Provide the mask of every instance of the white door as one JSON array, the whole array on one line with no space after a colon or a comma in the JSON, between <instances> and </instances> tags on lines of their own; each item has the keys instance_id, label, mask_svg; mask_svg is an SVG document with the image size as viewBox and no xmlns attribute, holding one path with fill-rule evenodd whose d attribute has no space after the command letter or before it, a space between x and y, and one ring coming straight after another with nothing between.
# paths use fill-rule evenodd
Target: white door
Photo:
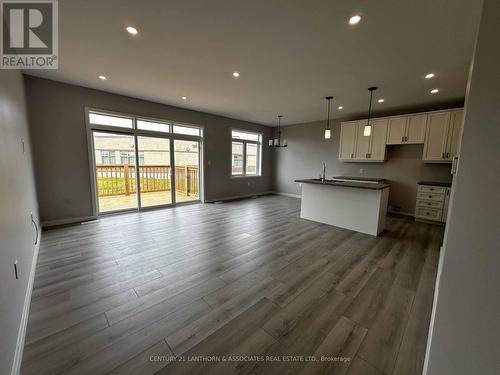
<instances>
[{"instance_id":1,"label":"white door","mask_svg":"<svg viewBox=\"0 0 500 375\"><path fill-rule=\"evenodd\" d=\"M406 123L407 119L405 115L405 117L399 117L389 118L388 121L387 140L387 144L402 144L405 136Z\"/></svg>"},{"instance_id":2,"label":"white door","mask_svg":"<svg viewBox=\"0 0 500 375\"><path fill-rule=\"evenodd\" d=\"M372 124L372 130L371 143L369 155L369 160L378 160L382 161L385 160L386 144L387 133L388 121L387 119L376 119L371 122Z\"/></svg>"},{"instance_id":3,"label":"white door","mask_svg":"<svg viewBox=\"0 0 500 375\"><path fill-rule=\"evenodd\" d=\"M450 125L448 133L446 151L446 156L445 154L446 159L451 161L458 153L458 148L460 141L460 137L463 120L463 110L459 110L451 112L451 116Z\"/></svg>"},{"instance_id":4,"label":"white door","mask_svg":"<svg viewBox=\"0 0 500 375\"><path fill-rule=\"evenodd\" d=\"M440 112L436 113L430 113L428 116L424 147L424 152L423 161L430 161L441 162L446 161L445 156L446 143L450 120L450 112Z\"/></svg>"},{"instance_id":5,"label":"white door","mask_svg":"<svg viewBox=\"0 0 500 375\"><path fill-rule=\"evenodd\" d=\"M426 128L427 114L421 115L408 116L407 121L406 133L405 138L405 143L410 144L419 144L424 143L425 133Z\"/></svg>"},{"instance_id":6,"label":"white door","mask_svg":"<svg viewBox=\"0 0 500 375\"><path fill-rule=\"evenodd\" d=\"M357 134L355 152L355 160L364 160L368 159L368 155L370 152L370 148L371 136L364 136L364 128L368 121L363 121L357 122Z\"/></svg>"},{"instance_id":7,"label":"white door","mask_svg":"<svg viewBox=\"0 0 500 375\"><path fill-rule=\"evenodd\" d=\"M356 134L357 124L354 122L341 123L341 134L339 152L339 159L344 160L349 160L354 158L356 138Z\"/></svg>"}]
</instances>

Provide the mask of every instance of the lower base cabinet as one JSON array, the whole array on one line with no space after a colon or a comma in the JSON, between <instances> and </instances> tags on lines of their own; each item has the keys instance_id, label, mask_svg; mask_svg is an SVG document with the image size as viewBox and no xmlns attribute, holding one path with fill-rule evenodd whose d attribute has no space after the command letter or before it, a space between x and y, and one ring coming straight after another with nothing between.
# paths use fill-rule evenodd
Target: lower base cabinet
<instances>
[{"instance_id":1,"label":"lower base cabinet","mask_svg":"<svg viewBox=\"0 0 500 375\"><path fill-rule=\"evenodd\" d=\"M446 222L450 189L449 187L432 185L426 185L418 184L417 195L415 214L415 219L442 223Z\"/></svg>"}]
</instances>

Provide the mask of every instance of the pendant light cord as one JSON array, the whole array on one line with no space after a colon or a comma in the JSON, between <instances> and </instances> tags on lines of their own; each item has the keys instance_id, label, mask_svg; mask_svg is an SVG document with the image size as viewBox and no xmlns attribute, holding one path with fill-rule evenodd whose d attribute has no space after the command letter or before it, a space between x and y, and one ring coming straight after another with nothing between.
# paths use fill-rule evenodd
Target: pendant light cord
<instances>
[{"instance_id":1,"label":"pendant light cord","mask_svg":"<svg viewBox=\"0 0 500 375\"><path fill-rule=\"evenodd\" d=\"M367 125L370 126L371 112L372 105L372 101L373 91L374 91L378 88L376 87L371 87L367 89L370 91L370 98L369 105L368 118Z\"/></svg>"},{"instance_id":2,"label":"pendant light cord","mask_svg":"<svg viewBox=\"0 0 500 375\"><path fill-rule=\"evenodd\" d=\"M330 111L331 99L328 99L328 108L327 112L328 110L327 117L327 130L331 129L330 128Z\"/></svg>"}]
</instances>

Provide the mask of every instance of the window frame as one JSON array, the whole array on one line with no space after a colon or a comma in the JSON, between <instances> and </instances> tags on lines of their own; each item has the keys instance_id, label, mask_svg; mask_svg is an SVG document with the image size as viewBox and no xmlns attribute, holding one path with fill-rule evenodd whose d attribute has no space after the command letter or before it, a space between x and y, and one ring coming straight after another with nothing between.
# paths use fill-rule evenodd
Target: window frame
<instances>
[{"instance_id":1,"label":"window frame","mask_svg":"<svg viewBox=\"0 0 500 375\"><path fill-rule=\"evenodd\" d=\"M230 178L253 178L262 176L262 147L263 133L254 131L250 131L245 129L231 128L230 139ZM242 153L243 157L242 174L233 174L233 153L232 149L233 145L233 142L241 143L243 147ZM247 174L247 144L252 144L256 145L257 149L256 164L256 170L257 170L255 174ZM247 133L251 134L258 135L258 141L239 139L241 138L233 138L233 132L238 132Z\"/></svg>"}]
</instances>

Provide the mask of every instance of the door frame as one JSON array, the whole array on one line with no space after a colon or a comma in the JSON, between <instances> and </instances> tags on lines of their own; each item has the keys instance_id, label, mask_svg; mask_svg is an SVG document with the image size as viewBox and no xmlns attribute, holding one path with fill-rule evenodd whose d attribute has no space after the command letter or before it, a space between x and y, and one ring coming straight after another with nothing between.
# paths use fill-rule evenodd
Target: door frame
<instances>
[{"instance_id":1,"label":"door frame","mask_svg":"<svg viewBox=\"0 0 500 375\"><path fill-rule=\"evenodd\" d=\"M205 126L201 125L165 119L119 112L101 109L93 107L85 106L84 113L86 127L88 159L90 175L90 185L92 208L93 212L91 216L95 219L101 216L127 212L143 211L191 204L204 203L205 180L204 155L205 148L204 146ZM109 132L133 136L135 147L135 157L137 173L136 180L137 202L137 208L118 210L107 212L99 213L98 200L97 177L95 167L95 157L93 131ZM142 207L140 195L140 179L138 165L139 161L138 138L140 136L163 138L169 139L170 143L171 187L172 203L148 207ZM176 202L175 197L175 175L174 140L185 140L198 142L198 181L199 197L197 200L182 202ZM117 117L127 118L132 120L132 128L123 128L105 125L100 125L90 124L89 117L89 112L94 112ZM171 125L171 131L167 133L147 130L142 130L137 128L137 120L156 121L156 122L167 123ZM188 127L195 127L200 129L201 136L195 136L173 133L173 124L182 125Z\"/></svg>"}]
</instances>

